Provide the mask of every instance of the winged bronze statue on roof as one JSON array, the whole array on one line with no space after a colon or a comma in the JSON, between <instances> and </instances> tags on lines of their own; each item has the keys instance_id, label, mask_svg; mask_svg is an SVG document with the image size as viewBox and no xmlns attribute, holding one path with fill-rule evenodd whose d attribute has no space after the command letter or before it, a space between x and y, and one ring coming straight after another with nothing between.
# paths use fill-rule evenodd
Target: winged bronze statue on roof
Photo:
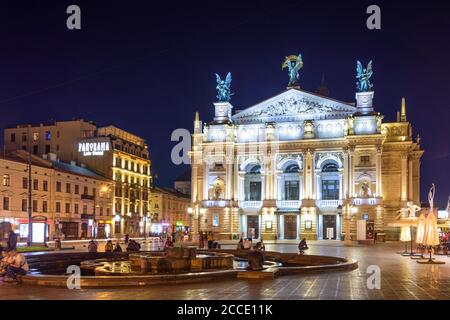
<instances>
[{"instance_id":1,"label":"winged bronze statue on roof","mask_svg":"<svg viewBox=\"0 0 450 320\"><path fill-rule=\"evenodd\" d=\"M293 87L298 86L299 80L299 70L303 67L303 63L302 56L300 53L298 56L294 55L290 55L286 57L282 64L282 70L286 68L288 68L289 81L288 86L289 87Z\"/></svg>"},{"instance_id":2,"label":"winged bronze statue on roof","mask_svg":"<svg viewBox=\"0 0 450 320\"><path fill-rule=\"evenodd\" d=\"M374 85L370 83L370 79L373 74L372 65L372 60L368 62L367 68L363 68L362 62L358 61L357 62L357 66L356 70L357 72L357 77L356 75L357 80L356 84L358 92L367 92L371 90L373 86Z\"/></svg>"},{"instance_id":3,"label":"winged bronze statue on roof","mask_svg":"<svg viewBox=\"0 0 450 320\"><path fill-rule=\"evenodd\" d=\"M227 76L223 81L220 76L216 73L216 77L217 87L216 85L217 94L216 98L217 98L219 102L228 102L231 100L231 96L235 94L231 92L231 85L232 77L230 72L228 72Z\"/></svg>"}]
</instances>

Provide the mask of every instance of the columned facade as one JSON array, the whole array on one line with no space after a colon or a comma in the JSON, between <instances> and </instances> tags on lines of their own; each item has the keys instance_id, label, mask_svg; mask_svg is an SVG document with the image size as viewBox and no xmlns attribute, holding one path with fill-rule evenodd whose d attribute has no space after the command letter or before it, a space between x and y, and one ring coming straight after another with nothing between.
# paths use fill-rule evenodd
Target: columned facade
<instances>
[{"instance_id":1,"label":"columned facade","mask_svg":"<svg viewBox=\"0 0 450 320\"><path fill-rule=\"evenodd\" d=\"M373 92L357 93L357 105L339 102L295 88L289 88L285 92L232 115L232 105L227 102L215 103L215 119L203 128L196 122L193 136L192 167L192 203L202 205L204 212L201 218L200 231L212 231L217 239L238 239L242 236L259 239L284 240L314 239L341 240L344 236L346 224L350 222L351 238L356 239L356 222L363 219L373 221L380 239L398 239L399 230L387 227L406 200L419 204L420 158L423 152L418 142L412 138L409 122L381 123L382 116L374 112L372 106ZM366 94L363 109L360 105L362 94ZM346 212L347 203L352 209L351 213Z\"/></svg>"}]
</instances>

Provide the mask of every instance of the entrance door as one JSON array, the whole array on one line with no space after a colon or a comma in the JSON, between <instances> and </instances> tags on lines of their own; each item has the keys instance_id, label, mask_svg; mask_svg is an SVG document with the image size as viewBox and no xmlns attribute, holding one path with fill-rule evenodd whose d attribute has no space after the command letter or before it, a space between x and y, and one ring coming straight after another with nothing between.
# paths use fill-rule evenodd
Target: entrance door
<instances>
[{"instance_id":1,"label":"entrance door","mask_svg":"<svg viewBox=\"0 0 450 320\"><path fill-rule=\"evenodd\" d=\"M336 215L323 215L323 239L326 240L331 239L335 240L336 238Z\"/></svg>"},{"instance_id":2,"label":"entrance door","mask_svg":"<svg viewBox=\"0 0 450 320\"><path fill-rule=\"evenodd\" d=\"M297 217L294 215L284 215L284 239L296 239L297 237Z\"/></svg>"},{"instance_id":3,"label":"entrance door","mask_svg":"<svg viewBox=\"0 0 450 320\"><path fill-rule=\"evenodd\" d=\"M247 237L255 238L259 238L259 216L255 215L248 215L247 218Z\"/></svg>"}]
</instances>

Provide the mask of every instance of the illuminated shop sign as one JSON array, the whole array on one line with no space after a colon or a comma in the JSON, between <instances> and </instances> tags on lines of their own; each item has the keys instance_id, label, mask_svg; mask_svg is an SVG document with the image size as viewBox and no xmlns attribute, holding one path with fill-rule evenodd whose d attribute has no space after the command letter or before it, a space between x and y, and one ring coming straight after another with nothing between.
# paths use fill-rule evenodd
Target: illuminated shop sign
<instances>
[{"instance_id":1,"label":"illuminated shop sign","mask_svg":"<svg viewBox=\"0 0 450 320\"><path fill-rule=\"evenodd\" d=\"M105 152L110 151L110 143L105 141L101 142L96 141L98 142L92 141L94 142L80 142L78 145L78 152L83 154L85 156L100 156L104 155Z\"/></svg>"}]
</instances>

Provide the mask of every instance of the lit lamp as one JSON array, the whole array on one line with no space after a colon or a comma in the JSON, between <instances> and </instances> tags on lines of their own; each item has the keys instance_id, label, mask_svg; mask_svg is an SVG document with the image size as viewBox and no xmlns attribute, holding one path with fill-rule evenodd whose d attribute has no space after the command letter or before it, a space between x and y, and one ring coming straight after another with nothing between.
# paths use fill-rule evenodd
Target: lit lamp
<instances>
[{"instance_id":1,"label":"lit lamp","mask_svg":"<svg viewBox=\"0 0 450 320\"><path fill-rule=\"evenodd\" d=\"M189 216L193 217L196 219L197 219L198 224L197 237L199 236L201 223L201 217L206 213L206 209L199 206L199 204L195 204L194 207L188 207L187 210Z\"/></svg>"},{"instance_id":2,"label":"lit lamp","mask_svg":"<svg viewBox=\"0 0 450 320\"><path fill-rule=\"evenodd\" d=\"M346 206L346 219L347 221L345 231L345 239L344 244L349 246L352 245L351 235L350 228L351 216L357 213L358 210L356 206L350 205L350 201L348 199Z\"/></svg>"}]
</instances>

